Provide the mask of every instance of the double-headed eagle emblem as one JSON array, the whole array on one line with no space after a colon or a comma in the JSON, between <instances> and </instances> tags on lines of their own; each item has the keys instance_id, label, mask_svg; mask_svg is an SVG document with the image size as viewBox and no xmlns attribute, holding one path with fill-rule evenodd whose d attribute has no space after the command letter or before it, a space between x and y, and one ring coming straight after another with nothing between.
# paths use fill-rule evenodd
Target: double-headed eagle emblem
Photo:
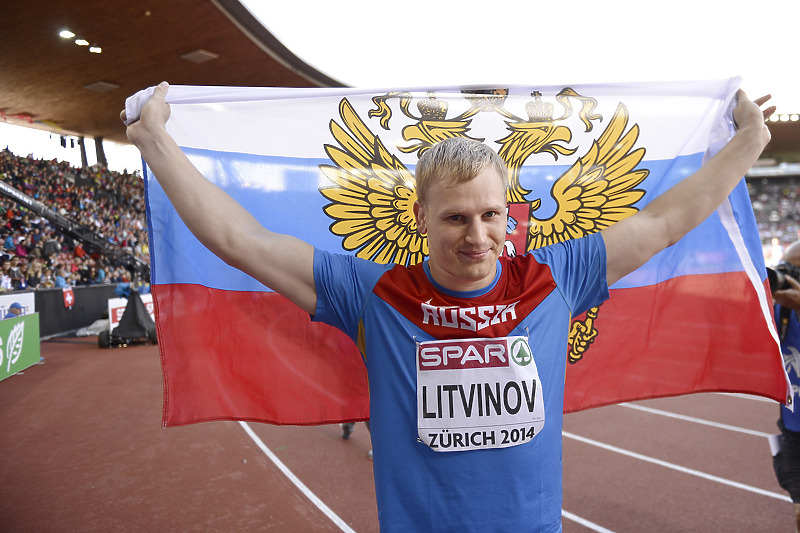
<instances>
[{"instance_id":1,"label":"double-headed eagle emblem","mask_svg":"<svg viewBox=\"0 0 800 533\"><path fill-rule=\"evenodd\" d=\"M541 215L544 197L537 197L524 187L521 177L523 166L531 158L575 156L580 146L570 146L574 134L567 124L578 106L577 116L587 134L604 118L595 112L598 100L578 94L571 88L563 88L554 98L563 111L559 117L555 116L555 104L545 101L539 92L533 92L525 107L526 119L516 115L506 108L508 89L471 90L460 92L468 108L456 116L449 116L449 102L431 93L421 97L405 92L388 93L371 99L376 106L367 113L369 118L378 120L381 128L388 129L392 116L391 99L397 99L401 112L410 121L402 130L403 145L387 147L358 114L348 99L342 99L339 106L339 121L331 119L330 130L336 144L324 145L332 164L320 166L333 185L320 191L329 202L323 209L332 220L330 231L341 237L343 248L362 258L382 263L417 264L428 255L427 239L417 231L413 208L416 197L414 175L395 153L420 155L437 142L453 137L463 136L486 142L485 138L471 137L473 121L482 112L500 115L505 123L507 134L494 142L509 171L508 201L517 215L515 242L506 242L506 253L514 255L522 245L524 252L543 246L595 233L629 216L639 210L633 205L646 194L636 187L648 176L649 170L637 168L644 156L645 148L635 148L639 135L639 125L629 125L628 109L620 102L604 130L552 183L548 204L556 207ZM573 319L569 339L569 362L574 363L581 359L599 334L594 324L600 309L592 308L582 319ZM411 107L415 100L418 114Z\"/></svg>"}]
</instances>

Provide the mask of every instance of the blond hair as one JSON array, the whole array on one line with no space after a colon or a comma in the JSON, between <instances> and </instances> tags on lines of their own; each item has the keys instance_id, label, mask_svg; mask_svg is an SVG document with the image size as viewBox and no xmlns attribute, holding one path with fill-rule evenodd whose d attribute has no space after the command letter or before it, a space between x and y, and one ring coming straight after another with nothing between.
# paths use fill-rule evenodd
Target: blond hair
<instances>
[{"instance_id":1,"label":"blond hair","mask_svg":"<svg viewBox=\"0 0 800 533\"><path fill-rule=\"evenodd\" d=\"M444 140L434 145L425 152L417 163L415 172L417 197L420 204L425 205L429 189L436 181L443 181L453 183L460 183L470 181L488 165L492 165L505 185L508 189L508 177L506 165L496 152L488 146L478 141L463 137L457 137Z\"/></svg>"}]
</instances>

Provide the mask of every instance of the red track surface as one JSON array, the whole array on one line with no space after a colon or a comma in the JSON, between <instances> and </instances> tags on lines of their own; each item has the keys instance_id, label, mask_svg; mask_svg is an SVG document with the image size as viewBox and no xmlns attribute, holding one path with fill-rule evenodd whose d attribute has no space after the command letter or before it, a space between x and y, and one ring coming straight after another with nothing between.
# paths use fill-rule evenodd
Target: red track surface
<instances>
[{"instance_id":1,"label":"red track surface","mask_svg":"<svg viewBox=\"0 0 800 533\"><path fill-rule=\"evenodd\" d=\"M157 347L143 346L102 350L93 337L44 342L41 349L46 361L0 383L0 532L126 531L342 531L261 450L238 423L222 422L167 429L160 428L161 382ZM766 438L616 405L566 416L564 447L564 511L615 532L792 531L793 508L775 480ZM348 526L359 533L378 531L367 430L359 423L351 439L342 441L339 426L287 427L248 424L281 462ZM776 404L756 399L717 394L638 402L642 406L764 433L775 433ZM590 531L587 527L565 517L564 532ZM739 484L734 486L694 475L692 470ZM635 457L600 447L596 443L641 454ZM680 471L644 459L651 458L691 471Z\"/></svg>"}]
</instances>

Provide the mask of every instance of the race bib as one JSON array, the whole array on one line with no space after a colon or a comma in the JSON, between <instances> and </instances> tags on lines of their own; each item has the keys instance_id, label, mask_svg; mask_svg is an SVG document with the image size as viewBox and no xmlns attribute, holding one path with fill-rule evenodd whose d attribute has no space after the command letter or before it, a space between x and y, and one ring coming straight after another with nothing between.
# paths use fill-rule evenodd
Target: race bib
<instances>
[{"instance_id":1,"label":"race bib","mask_svg":"<svg viewBox=\"0 0 800 533\"><path fill-rule=\"evenodd\" d=\"M530 441L542 430L545 420L542 387L534 358L526 337L487 338L421 342L417 344L417 399L419 439L435 451L457 451L509 447Z\"/></svg>"}]
</instances>

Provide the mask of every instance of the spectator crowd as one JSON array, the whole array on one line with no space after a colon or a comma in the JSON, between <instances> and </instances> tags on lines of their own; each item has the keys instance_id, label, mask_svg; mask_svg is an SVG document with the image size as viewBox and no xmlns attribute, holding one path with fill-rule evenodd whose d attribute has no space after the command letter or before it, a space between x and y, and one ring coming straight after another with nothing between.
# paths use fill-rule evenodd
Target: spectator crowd
<instances>
[{"instance_id":1,"label":"spectator crowd","mask_svg":"<svg viewBox=\"0 0 800 533\"><path fill-rule=\"evenodd\" d=\"M748 178L747 185L754 211L765 256L769 265L773 264L782 257L784 248L800 239L800 212L798 208L798 199L800 199L800 176L783 176L766 178Z\"/></svg>"},{"instance_id":2,"label":"spectator crowd","mask_svg":"<svg viewBox=\"0 0 800 533\"><path fill-rule=\"evenodd\" d=\"M114 246L149 263L149 251L146 225L143 181L137 173L113 172L100 166L78 169L65 162L17 156L5 148L0 153L0 179L69 220L90 230ZM54 224L8 198L0 196L0 291L21 290L107 283L130 282L132 274L124 266L118 265L97 250L86 250L81 242L66 235Z\"/></svg>"}]
</instances>

